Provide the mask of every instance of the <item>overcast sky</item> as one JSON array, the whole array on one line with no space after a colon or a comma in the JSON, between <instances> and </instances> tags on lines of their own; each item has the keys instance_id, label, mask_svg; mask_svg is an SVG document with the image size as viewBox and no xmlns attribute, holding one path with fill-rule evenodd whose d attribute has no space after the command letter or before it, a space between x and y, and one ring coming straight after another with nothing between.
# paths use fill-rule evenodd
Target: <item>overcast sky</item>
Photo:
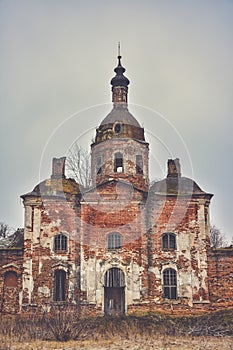
<instances>
[{"instance_id":1,"label":"overcast sky","mask_svg":"<svg viewBox=\"0 0 233 350\"><path fill-rule=\"evenodd\" d=\"M117 62L117 42L121 41L122 62L126 69L126 76L130 79L129 94L130 109L146 131L147 139L151 144L151 178L158 179L166 175L166 158L180 157L183 176L191 176L203 190L214 194L211 207L211 220L230 240L233 235L232 222L232 189L231 180L233 172L233 100L232 96L233 88L233 1L227 0L212 1L150 0L139 1L121 0L114 1L44 0L37 1L1 0L0 5L0 57L1 167L1 197L0 220L16 228L23 226L23 206L20 200L20 195L31 191L39 181L51 175L51 158L65 155L72 142L79 138L81 144L90 143L95 129L111 108L111 95L110 80Z\"/></svg>"}]
</instances>

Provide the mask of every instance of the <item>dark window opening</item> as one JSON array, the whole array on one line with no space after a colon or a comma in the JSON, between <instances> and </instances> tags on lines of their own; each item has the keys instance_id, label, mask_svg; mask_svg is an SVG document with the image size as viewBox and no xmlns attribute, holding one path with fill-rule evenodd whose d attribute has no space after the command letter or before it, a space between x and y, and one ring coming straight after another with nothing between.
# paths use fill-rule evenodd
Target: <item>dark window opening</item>
<instances>
[{"instance_id":1,"label":"dark window opening","mask_svg":"<svg viewBox=\"0 0 233 350\"><path fill-rule=\"evenodd\" d=\"M124 287L125 285L125 279L124 274L122 270L118 268L110 268L105 274L104 286L107 287L116 287L114 288Z\"/></svg>"},{"instance_id":2,"label":"dark window opening","mask_svg":"<svg viewBox=\"0 0 233 350\"><path fill-rule=\"evenodd\" d=\"M122 173L124 171L123 168L123 155L121 153L117 153L115 154L114 165L114 172Z\"/></svg>"},{"instance_id":3,"label":"dark window opening","mask_svg":"<svg viewBox=\"0 0 233 350\"><path fill-rule=\"evenodd\" d=\"M97 158L96 165L97 170L96 168L97 175L103 174L102 173L103 170L102 165L102 156L98 156Z\"/></svg>"},{"instance_id":4,"label":"dark window opening","mask_svg":"<svg viewBox=\"0 0 233 350\"><path fill-rule=\"evenodd\" d=\"M34 229L34 206L32 206L31 211L31 231L35 230Z\"/></svg>"},{"instance_id":5,"label":"dark window opening","mask_svg":"<svg viewBox=\"0 0 233 350\"><path fill-rule=\"evenodd\" d=\"M163 233L162 240L162 249L165 250L175 250L176 248L176 238L175 234L171 233L165 233L164 235Z\"/></svg>"},{"instance_id":6,"label":"dark window opening","mask_svg":"<svg viewBox=\"0 0 233 350\"><path fill-rule=\"evenodd\" d=\"M163 286L164 298L169 299L177 299L177 274L175 270L170 268L163 271Z\"/></svg>"},{"instance_id":7,"label":"dark window opening","mask_svg":"<svg viewBox=\"0 0 233 350\"><path fill-rule=\"evenodd\" d=\"M122 238L120 234L118 233L110 233L109 235L108 233L107 240L107 245L108 249L120 249L122 246Z\"/></svg>"},{"instance_id":8,"label":"dark window opening","mask_svg":"<svg viewBox=\"0 0 233 350\"><path fill-rule=\"evenodd\" d=\"M54 301L65 301L66 281L66 272L62 270L57 270L54 275Z\"/></svg>"},{"instance_id":9,"label":"dark window opening","mask_svg":"<svg viewBox=\"0 0 233 350\"><path fill-rule=\"evenodd\" d=\"M55 236L54 241L54 250L55 252L62 251L67 251L67 237L63 234L59 234Z\"/></svg>"},{"instance_id":10,"label":"dark window opening","mask_svg":"<svg viewBox=\"0 0 233 350\"><path fill-rule=\"evenodd\" d=\"M121 124L117 123L118 124L115 124L114 130L116 133L120 133L121 131Z\"/></svg>"},{"instance_id":11,"label":"dark window opening","mask_svg":"<svg viewBox=\"0 0 233 350\"><path fill-rule=\"evenodd\" d=\"M143 163L142 156L140 155L136 155L136 173L139 174L143 174Z\"/></svg>"}]
</instances>

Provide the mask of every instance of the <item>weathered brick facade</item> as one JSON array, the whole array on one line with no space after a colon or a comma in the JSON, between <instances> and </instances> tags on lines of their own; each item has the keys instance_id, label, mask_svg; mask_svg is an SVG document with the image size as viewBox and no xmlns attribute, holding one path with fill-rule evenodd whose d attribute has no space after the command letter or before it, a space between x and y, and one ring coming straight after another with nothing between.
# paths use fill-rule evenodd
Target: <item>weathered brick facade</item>
<instances>
[{"instance_id":1,"label":"weathered brick facade","mask_svg":"<svg viewBox=\"0 0 233 350\"><path fill-rule=\"evenodd\" d=\"M212 195L203 191L194 181L181 175L179 159L168 160L168 172L166 178L149 186L148 163L149 146L145 139L144 130L128 110L127 104L128 80L123 74L125 70L121 65L119 56L119 64L115 70L116 76L111 80L113 95L113 109L104 119L96 131L96 138L91 147L91 161L92 187L83 189L72 179L67 179L65 175L65 158L53 159L51 178L44 181L35 187L33 191L22 196L25 209L25 222L22 243L0 246L1 267L0 282L0 313L27 313L36 310L40 312L47 311L54 305L73 305L85 310L92 314L116 314L153 311L159 310L178 313L202 311L215 308L233 306L233 249L222 249L214 250L210 248L209 206Z\"/></svg>"}]
</instances>

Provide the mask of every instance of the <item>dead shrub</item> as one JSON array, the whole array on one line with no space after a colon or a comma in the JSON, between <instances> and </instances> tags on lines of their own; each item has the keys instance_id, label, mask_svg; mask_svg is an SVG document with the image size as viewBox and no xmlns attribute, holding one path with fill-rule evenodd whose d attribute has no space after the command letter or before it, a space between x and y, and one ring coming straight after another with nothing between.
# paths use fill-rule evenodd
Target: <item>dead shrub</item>
<instances>
[{"instance_id":1,"label":"dead shrub","mask_svg":"<svg viewBox=\"0 0 233 350\"><path fill-rule=\"evenodd\" d=\"M45 314L42 320L48 332L45 336L45 339L51 339L51 335L55 340L59 341L63 341L76 340L85 337L85 332L87 329L87 321L80 318L79 313L76 308L59 306L55 306L57 307L52 308L49 314Z\"/></svg>"}]
</instances>

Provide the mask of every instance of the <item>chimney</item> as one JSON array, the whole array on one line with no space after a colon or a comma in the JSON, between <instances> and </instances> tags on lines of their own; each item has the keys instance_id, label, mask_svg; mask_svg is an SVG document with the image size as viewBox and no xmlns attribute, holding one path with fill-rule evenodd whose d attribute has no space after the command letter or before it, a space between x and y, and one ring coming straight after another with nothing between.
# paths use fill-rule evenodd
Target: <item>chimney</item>
<instances>
[{"instance_id":1,"label":"chimney","mask_svg":"<svg viewBox=\"0 0 233 350\"><path fill-rule=\"evenodd\" d=\"M181 176L181 174L180 163L179 158L175 158L177 159L172 160L174 159L168 159L167 165L168 169L168 172L167 177L176 177Z\"/></svg>"},{"instance_id":2,"label":"chimney","mask_svg":"<svg viewBox=\"0 0 233 350\"><path fill-rule=\"evenodd\" d=\"M66 157L62 157L60 158L53 158L52 163L52 172L51 179L58 179L65 178L65 165Z\"/></svg>"}]
</instances>

